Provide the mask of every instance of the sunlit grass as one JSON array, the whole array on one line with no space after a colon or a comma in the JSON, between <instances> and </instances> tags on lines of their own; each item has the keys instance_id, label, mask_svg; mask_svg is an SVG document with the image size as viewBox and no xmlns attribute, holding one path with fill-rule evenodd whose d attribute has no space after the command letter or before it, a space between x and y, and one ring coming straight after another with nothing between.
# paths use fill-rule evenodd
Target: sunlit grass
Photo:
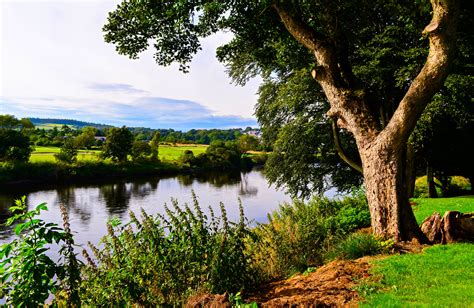
<instances>
[{"instance_id":1,"label":"sunlit grass","mask_svg":"<svg viewBox=\"0 0 474 308\"><path fill-rule=\"evenodd\" d=\"M413 254L395 255L384 259L373 261L374 266L372 270L372 275L383 275L382 281L371 286L370 284L360 286L360 290L371 290L375 287L378 291L367 296L366 301L360 306L371 307L474 307L474 243L459 243L450 245L438 245L427 248L420 254Z\"/></svg>"},{"instance_id":2,"label":"sunlit grass","mask_svg":"<svg viewBox=\"0 0 474 308\"><path fill-rule=\"evenodd\" d=\"M423 253L415 254L394 255L383 259L372 261L373 265L372 273L374 277L382 277L381 282L362 282L357 288L359 292L366 300L361 306L370 307L474 307L474 243L458 243L449 245L437 245L424 249ZM438 212L442 215L449 210L464 212L474 212L474 196L463 196L450 198L437 198L433 199L425 198L412 199L416 204L413 209L418 222L420 223L434 212Z\"/></svg>"},{"instance_id":3,"label":"sunlit grass","mask_svg":"<svg viewBox=\"0 0 474 308\"><path fill-rule=\"evenodd\" d=\"M460 196L462 197L442 198L422 198L412 199L412 203L413 202L417 204L413 208L418 223L421 223L425 218L430 216L435 212L439 212L442 217L446 211L457 211L466 213L467 212L474 212L474 196Z\"/></svg>"},{"instance_id":4,"label":"sunlit grass","mask_svg":"<svg viewBox=\"0 0 474 308\"><path fill-rule=\"evenodd\" d=\"M207 145L179 145L175 146L167 145L160 145L159 150L159 158L162 160L174 161L179 159L180 156L187 150L192 150L195 156L206 151ZM54 162L55 160L54 154L59 153L60 149L59 147L47 147L37 146L32 154L30 158L30 162ZM79 150L78 157L77 155L78 160L93 160L97 159L100 152L99 150Z\"/></svg>"}]
</instances>

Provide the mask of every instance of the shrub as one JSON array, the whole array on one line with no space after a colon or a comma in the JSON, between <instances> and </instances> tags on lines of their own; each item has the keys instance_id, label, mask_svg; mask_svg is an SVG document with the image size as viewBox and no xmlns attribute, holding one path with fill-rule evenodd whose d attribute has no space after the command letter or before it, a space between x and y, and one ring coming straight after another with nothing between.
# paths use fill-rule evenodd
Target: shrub
<instances>
[{"instance_id":1,"label":"shrub","mask_svg":"<svg viewBox=\"0 0 474 308\"><path fill-rule=\"evenodd\" d=\"M375 238L372 234L358 233L353 233L343 240L338 243L332 250L328 252L326 258L329 259L356 259L364 256L380 254L385 250L383 249L390 247L389 242L382 242Z\"/></svg>"},{"instance_id":2,"label":"shrub","mask_svg":"<svg viewBox=\"0 0 474 308\"><path fill-rule=\"evenodd\" d=\"M333 247L335 241L358 228L370 226L370 216L365 196L360 193L342 200L332 200L322 197L315 197L310 201L306 203L296 200L291 204L283 203L278 211L273 212L269 217L269 223L260 225L255 230L257 237L256 243L251 245L250 249L254 252L253 257L254 266L259 269L263 279L270 279L288 276L296 272L301 272L310 266L316 266L323 263L325 253Z\"/></svg>"},{"instance_id":3,"label":"shrub","mask_svg":"<svg viewBox=\"0 0 474 308\"><path fill-rule=\"evenodd\" d=\"M447 192L449 196L461 195L465 193L470 190L470 184L469 180L464 177L460 176L451 176L449 179L449 184L447 188L448 190ZM425 176L416 178L415 187L414 197L418 198L421 197L428 197L428 190L427 177ZM441 184L435 177L435 184L437 182L436 189L438 196L442 196L442 191L439 186ZM443 197L448 197L447 195Z\"/></svg>"},{"instance_id":4,"label":"shrub","mask_svg":"<svg viewBox=\"0 0 474 308\"><path fill-rule=\"evenodd\" d=\"M140 161L144 161L151 153L152 155L152 149L149 143L144 141L134 141L132 147L131 152L132 160L135 162Z\"/></svg>"},{"instance_id":5,"label":"shrub","mask_svg":"<svg viewBox=\"0 0 474 308\"><path fill-rule=\"evenodd\" d=\"M78 151L74 141L72 138L66 138L63 144L60 149L60 152L54 155L57 161L69 164L75 163L77 161L77 157Z\"/></svg>"},{"instance_id":6,"label":"shrub","mask_svg":"<svg viewBox=\"0 0 474 308\"><path fill-rule=\"evenodd\" d=\"M100 250L90 244L90 247L98 263L95 265L85 250L84 254L89 263L84 272L85 279L82 285L82 295L85 304L112 306L131 304L149 306L166 305L181 305L190 294L197 292L209 292L213 293L236 292L252 284L254 275L250 266L250 258L245 248L245 241L249 240L251 231L247 228L241 204L241 217L238 223L227 222L225 207L221 204L221 217L216 217L210 208L211 217L204 215L194 195L194 211L186 204L180 208L176 200L172 201L172 210L165 205L167 216L150 216L142 210L141 222L136 218L134 213L130 212L131 222L122 226L118 221L108 222L108 235L102 241L104 247Z\"/></svg>"},{"instance_id":7,"label":"shrub","mask_svg":"<svg viewBox=\"0 0 474 308\"><path fill-rule=\"evenodd\" d=\"M27 162L33 150L30 144L29 137L24 134L20 131L14 130L9 130L0 128L0 161L9 162Z\"/></svg>"}]
</instances>

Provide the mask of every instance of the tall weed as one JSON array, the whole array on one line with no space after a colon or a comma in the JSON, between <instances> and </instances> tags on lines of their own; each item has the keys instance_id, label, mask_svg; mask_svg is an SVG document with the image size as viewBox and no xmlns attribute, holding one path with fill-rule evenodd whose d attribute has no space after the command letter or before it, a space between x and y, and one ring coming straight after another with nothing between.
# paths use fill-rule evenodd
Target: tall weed
<instances>
[{"instance_id":1,"label":"tall weed","mask_svg":"<svg viewBox=\"0 0 474 308\"><path fill-rule=\"evenodd\" d=\"M228 221L224 205L220 203L221 215L216 217L210 208L210 218L203 213L194 194L193 210L186 204L181 208L174 199L169 208L165 203L166 215L151 216L142 210L141 219L137 219L134 213L130 212L131 222L124 225L114 220L107 225L108 234L102 241L102 249L89 245L98 263L93 261L88 252L84 250L84 257L90 261L83 273L85 278L83 282L81 292L84 303L94 305L124 305L128 303L140 305L182 305L188 296L197 292L209 292L213 293L236 292L251 285L255 276L251 269L250 257L245 249L245 244L250 234L241 205L240 222L234 223Z\"/></svg>"},{"instance_id":2,"label":"tall weed","mask_svg":"<svg viewBox=\"0 0 474 308\"><path fill-rule=\"evenodd\" d=\"M324 260L324 255L341 239L358 228L370 226L370 216L365 196L361 193L357 193L342 200L332 200L322 197L315 197L307 203L297 200L290 204L285 202L278 210L268 215L269 223L259 225L255 230L257 241L248 245L253 252L253 265L258 271L264 280L289 276L296 272L302 272L308 267L321 265Z\"/></svg>"}]
</instances>

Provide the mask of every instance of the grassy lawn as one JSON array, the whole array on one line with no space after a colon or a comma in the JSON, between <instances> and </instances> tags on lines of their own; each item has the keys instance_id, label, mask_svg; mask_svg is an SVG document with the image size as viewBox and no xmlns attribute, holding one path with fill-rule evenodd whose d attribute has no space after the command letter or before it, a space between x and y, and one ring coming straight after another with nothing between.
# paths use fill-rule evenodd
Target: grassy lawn
<instances>
[{"instance_id":1,"label":"grassy lawn","mask_svg":"<svg viewBox=\"0 0 474 308\"><path fill-rule=\"evenodd\" d=\"M464 212L474 212L474 196L460 196L462 197L442 198L436 198L432 199L426 198L421 198L413 199L411 200L417 204L413 208L418 223L420 223L427 217L433 214L433 212L439 212L442 217L446 210L447 211L450 210Z\"/></svg>"},{"instance_id":2,"label":"grassy lawn","mask_svg":"<svg viewBox=\"0 0 474 308\"><path fill-rule=\"evenodd\" d=\"M59 153L60 149L59 147L47 147L37 146L32 154L30 158L30 162L52 162L56 161L54 155L54 154ZM96 159L100 151L96 150L79 150L77 155L78 160L91 160Z\"/></svg>"},{"instance_id":3,"label":"grassy lawn","mask_svg":"<svg viewBox=\"0 0 474 308\"><path fill-rule=\"evenodd\" d=\"M413 254L395 255L372 262L374 266L371 273L377 277L383 277L379 283L362 284L359 288L365 296L366 301L360 306L371 307L474 307L474 243L458 243L449 245L438 245L427 248L420 254ZM464 196L451 198L427 199L421 198L412 200L418 204L413 208L418 222L422 221L437 210L441 215L448 210L457 210L463 212L474 212L474 196Z\"/></svg>"},{"instance_id":4,"label":"grassy lawn","mask_svg":"<svg viewBox=\"0 0 474 308\"><path fill-rule=\"evenodd\" d=\"M197 155L206 151L207 145L184 145L176 146L160 145L159 148L159 158L163 160L176 160L185 152L183 151L189 150L193 151L194 155Z\"/></svg>"},{"instance_id":5,"label":"grassy lawn","mask_svg":"<svg viewBox=\"0 0 474 308\"><path fill-rule=\"evenodd\" d=\"M449 245L437 245L426 249L420 254L408 254L392 256L381 260L373 261L374 267L372 271L373 275L383 275L382 282L376 287L381 288L379 292L368 295L362 306L369 307L474 307L474 244L466 243L460 243Z\"/></svg>"},{"instance_id":6,"label":"grassy lawn","mask_svg":"<svg viewBox=\"0 0 474 308\"><path fill-rule=\"evenodd\" d=\"M184 146L180 145L178 146L160 145L159 150L159 158L162 160L167 160L171 161L176 160L183 154L185 150L191 150L196 155L205 152L207 145L186 145ZM59 153L59 147L35 147L35 150L32 154L30 158L30 162L55 162L54 154ZM95 150L79 150L78 156L78 160L91 160L96 159L100 152L101 151Z\"/></svg>"}]
</instances>

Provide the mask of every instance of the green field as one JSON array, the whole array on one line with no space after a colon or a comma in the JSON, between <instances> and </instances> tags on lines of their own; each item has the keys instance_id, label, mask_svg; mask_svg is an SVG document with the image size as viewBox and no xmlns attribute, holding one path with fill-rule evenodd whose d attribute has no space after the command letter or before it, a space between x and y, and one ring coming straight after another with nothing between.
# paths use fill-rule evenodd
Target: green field
<instances>
[{"instance_id":1,"label":"green field","mask_svg":"<svg viewBox=\"0 0 474 308\"><path fill-rule=\"evenodd\" d=\"M55 160L54 154L59 153L60 148L56 147L43 147L37 146L35 149L30 158L30 162L54 162ZM101 152L97 150L79 150L77 155L78 160L90 160L97 159L98 155Z\"/></svg>"},{"instance_id":2,"label":"green field","mask_svg":"<svg viewBox=\"0 0 474 308\"><path fill-rule=\"evenodd\" d=\"M43 129L47 130L54 129L56 127L57 129L61 129L64 125L65 124L57 124L51 123L47 123L45 124L37 124L36 123L35 128L39 129ZM76 128L72 125L66 125L72 128Z\"/></svg>"},{"instance_id":3,"label":"green field","mask_svg":"<svg viewBox=\"0 0 474 308\"><path fill-rule=\"evenodd\" d=\"M357 288L366 301L360 306L369 307L474 307L474 243L458 243L449 245L437 245L424 249L422 253L416 254L393 255L383 259L372 261L373 265L372 273L374 277L382 277L379 282L363 283ZM464 196L464 197L430 199L413 199L417 204L414 208L415 215L420 222L437 210L441 215L448 210L455 210L463 212L474 212L474 196Z\"/></svg>"},{"instance_id":4,"label":"green field","mask_svg":"<svg viewBox=\"0 0 474 308\"><path fill-rule=\"evenodd\" d=\"M205 152L207 145L186 145L184 146L180 145L176 146L164 145L160 145L159 150L159 158L162 160L166 160L173 161L178 159L183 154L185 150L191 150L196 155ZM55 161L54 154L59 153L59 147L41 147L37 146L32 154L30 158L30 162L51 162ZM100 151L96 150L79 150L78 156L78 160L93 160L98 158Z\"/></svg>"}]
</instances>

